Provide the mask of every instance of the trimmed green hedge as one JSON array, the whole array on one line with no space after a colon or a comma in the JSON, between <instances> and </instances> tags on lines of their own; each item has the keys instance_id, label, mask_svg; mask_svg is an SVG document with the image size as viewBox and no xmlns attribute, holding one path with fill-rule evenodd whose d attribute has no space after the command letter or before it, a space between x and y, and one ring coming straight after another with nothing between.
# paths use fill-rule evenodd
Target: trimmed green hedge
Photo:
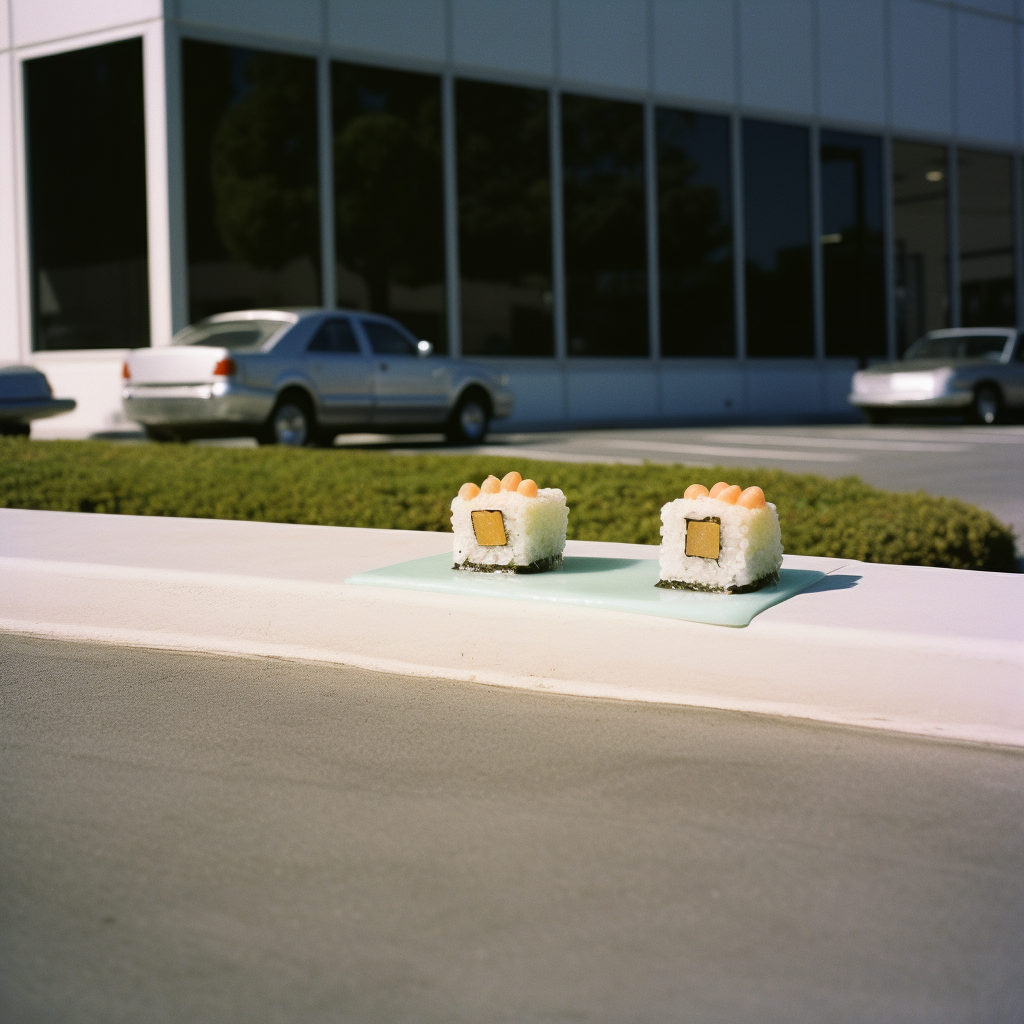
<instances>
[{"instance_id":1,"label":"trimmed green hedge","mask_svg":"<svg viewBox=\"0 0 1024 1024\"><path fill-rule=\"evenodd\" d=\"M570 504L569 534L571 538L658 544L661 506L695 481L710 485L720 478L746 486L757 483L778 507L786 552L880 562L1015 571L1014 535L988 512L956 500L881 491L851 477L835 480L774 470L710 469L658 465L624 466L547 462L474 455L398 455L362 451L121 444L97 441L30 442L0 437L0 507L249 520L437 531L449 530L449 503L462 482L517 469L543 486L562 487Z\"/></svg>"}]
</instances>

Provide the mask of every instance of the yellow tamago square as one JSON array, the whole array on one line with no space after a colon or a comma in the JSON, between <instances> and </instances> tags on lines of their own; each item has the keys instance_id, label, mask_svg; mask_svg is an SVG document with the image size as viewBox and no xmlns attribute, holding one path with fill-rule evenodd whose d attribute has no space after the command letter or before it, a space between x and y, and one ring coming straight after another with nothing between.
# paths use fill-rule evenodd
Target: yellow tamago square
<instances>
[{"instance_id":1,"label":"yellow tamago square","mask_svg":"<svg viewBox=\"0 0 1024 1024\"><path fill-rule=\"evenodd\" d=\"M507 538L502 513L498 510L472 510L471 515L474 532L477 542L481 546L503 546L507 544Z\"/></svg>"},{"instance_id":2,"label":"yellow tamago square","mask_svg":"<svg viewBox=\"0 0 1024 1024\"><path fill-rule=\"evenodd\" d=\"M716 560L719 558L721 549L721 530L720 521L712 519L701 521L686 519L685 546L685 556L693 556Z\"/></svg>"}]
</instances>

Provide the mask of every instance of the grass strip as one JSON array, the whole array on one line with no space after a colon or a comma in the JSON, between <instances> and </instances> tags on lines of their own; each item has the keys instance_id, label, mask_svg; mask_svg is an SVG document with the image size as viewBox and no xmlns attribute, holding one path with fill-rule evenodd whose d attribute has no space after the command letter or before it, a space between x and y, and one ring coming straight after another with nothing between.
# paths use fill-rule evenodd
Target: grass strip
<instances>
[{"instance_id":1,"label":"grass strip","mask_svg":"<svg viewBox=\"0 0 1024 1024\"><path fill-rule=\"evenodd\" d=\"M399 455L379 452L274 448L232 448L183 445L136 445L99 441L34 441L0 438L0 507L122 514L230 519L450 532L450 501L463 482L516 469L542 486L561 487L570 505L569 538L659 544L660 508L695 481L709 486L721 478L745 487L757 483L778 507L786 552L888 563L1008 571L1016 571L1013 533L986 511L954 499L882 491L850 476L838 480L777 470L647 464L637 466L550 462L486 455Z\"/></svg>"}]
</instances>

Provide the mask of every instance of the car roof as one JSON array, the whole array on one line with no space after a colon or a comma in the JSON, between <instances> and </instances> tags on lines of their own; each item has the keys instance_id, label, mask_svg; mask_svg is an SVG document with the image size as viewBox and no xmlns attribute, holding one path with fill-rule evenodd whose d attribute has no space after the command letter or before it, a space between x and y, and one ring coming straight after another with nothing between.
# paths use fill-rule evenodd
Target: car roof
<instances>
[{"instance_id":1,"label":"car roof","mask_svg":"<svg viewBox=\"0 0 1024 1024\"><path fill-rule=\"evenodd\" d=\"M371 319L392 320L390 316L372 311L346 308L302 307L275 307L232 311L215 314L196 322L215 323L242 320L268 319L294 323L311 316L332 314L349 315L356 315Z\"/></svg>"},{"instance_id":2,"label":"car roof","mask_svg":"<svg viewBox=\"0 0 1024 1024\"><path fill-rule=\"evenodd\" d=\"M1002 334L1008 337L1014 336L1017 332L1015 328L1002 326L994 327L980 327L940 329L927 332L927 337L954 337L987 336L995 334Z\"/></svg>"},{"instance_id":3,"label":"car roof","mask_svg":"<svg viewBox=\"0 0 1024 1024\"><path fill-rule=\"evenodd\" d=\"M278 320L284 323L294 323L303 315L322 311L318 310L297 310L284 308L268 309L267 308L231 311L214 314L199 321L196 323L211 323L228 322L242 320Z\"/></svg>"}]
</instances>

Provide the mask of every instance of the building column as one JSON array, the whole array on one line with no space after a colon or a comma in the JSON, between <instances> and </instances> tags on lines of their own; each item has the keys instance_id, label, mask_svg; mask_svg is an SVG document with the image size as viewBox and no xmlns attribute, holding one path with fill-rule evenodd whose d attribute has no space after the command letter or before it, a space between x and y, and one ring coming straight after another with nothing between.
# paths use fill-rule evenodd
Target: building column
<instances>
[{"instance_id":1,"label":"building column","mask_svg":"<svg viewBox=\"0 0 1024 1024\"><path fill-rule=\"evenodd\" d=\"M954 143L948 146L947 169L948 268L949 327L961 327L959 245L959 221L958 148Z\"/></svg>"},{"instance_id":2,"label":"building column","mask_svg":"<svg viewBox=\"0 0 1024 1024\"><path fill-rule=\"evenodd\" d=\"M328 310L337 306L337 294L334 200L333 135L331 77L330 58L323 53L317 57L317 95L319 199L321 255L321 304Z\"/></svg>"},{"instance_id":3,"label":"building column","mask_svg":"<svg viewBox=\"0 0 1024 1024\"><path fill-rule=\"evenodd\" d=\"M882 192L883 210L883 250L885 293L886 347L887 359L891 361L897 358L896 290L895 238L892 139L891 135L885 135L882 142L883 170Z\"/></svg>"},{"instance_id":4,"label":"building column","mask_svg":"<svg viewBox=\"0 0 1024 1024\"><path fill-rule=\"evenodd\" d=\"M461 310L458 220L458 203L454 76L449 68L442 74L442 143L446 270L446 300L448 353L453 357L461 357Z\"/></svg>"},{"instance_id":5,"label":"building column","mask_svg":"<svg viewBox=\"0 0 1024 1024\"><path fill-rule=\"evenodd\" d=\"M147 178L153 173L149 149L149 140L152 130L151 114L160 121L162 137L162 215L165 219L163 252L158 258L166 261L164 285L168 293L166 310L162 315L169 317L171 334L190 322L189 309L183 114L182 101L181 40L177 28L163 20L160 24L162 33L163 73L159 110L147 98ZM150 280L153 280L153 240L150 236ZM147 97L151 88L148 69L146 83ZM149 215L151 224L153 215L151 204Z\"/></svg>"}]
</instances>

